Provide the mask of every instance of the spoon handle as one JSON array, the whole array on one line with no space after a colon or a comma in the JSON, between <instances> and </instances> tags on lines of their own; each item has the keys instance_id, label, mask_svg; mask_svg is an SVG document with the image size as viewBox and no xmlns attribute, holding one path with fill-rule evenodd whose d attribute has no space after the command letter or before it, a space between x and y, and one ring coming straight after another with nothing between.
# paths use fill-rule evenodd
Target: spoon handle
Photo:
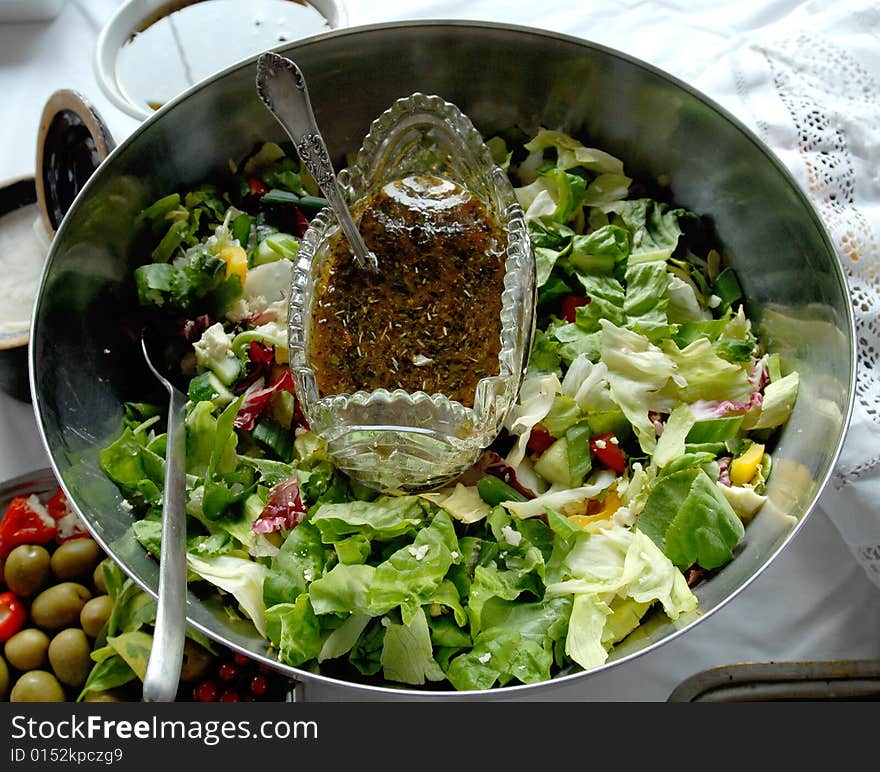
<instances>
[{"instance_id":1,"label":"spoon handle","mask_svg":"<svg viewBox=\"0 0 880 772\"><path fill-rule=\"evenodd\" d=\"M147 352L146 343L141 342L149 367L169 392L169 409L167 423L166 464L164 485L157 613L152 647L143 684L143 702L173 702L178 691L185 643L186 615L186 533L185 528L186 480L184 460L186 452L185 441L185 416L187 397L167 380L155 367Z\"/></svg>"},{"instance_id":2,"label":"spoon handle","mask_svg":"<svg viewBox=\"0 0 880 772\"><path fill-rule=\"evenodd\" d=\"M359 231L340 192L327 147L318 128L303 74L294 62L273 52L261 54L257 64L257 90L259 97L292 139L299 158L307 168L335 212L356 259L362 265L377 271L377 260L374 254L367 248Z\"/></svg>"}]
</instances>

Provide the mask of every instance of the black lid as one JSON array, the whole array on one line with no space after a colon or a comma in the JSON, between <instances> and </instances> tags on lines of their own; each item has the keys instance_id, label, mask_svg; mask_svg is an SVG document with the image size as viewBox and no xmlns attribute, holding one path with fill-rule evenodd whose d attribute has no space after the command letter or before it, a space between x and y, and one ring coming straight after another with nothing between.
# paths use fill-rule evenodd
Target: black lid
<instances>
[{"instance_id":1,"label":"black lid","mask_svg":"<svg viewBox=\"0 0 880 772\"><path fill-rule=\"evenodd\" d=\"M37 141L37 157L35 178L38 201L43 219L50 234L54 234L77 195L93 172L116 145L98 112L77 92L67 89L56 91L47 101L42 114Z\"/></svg>"}]
</instances>

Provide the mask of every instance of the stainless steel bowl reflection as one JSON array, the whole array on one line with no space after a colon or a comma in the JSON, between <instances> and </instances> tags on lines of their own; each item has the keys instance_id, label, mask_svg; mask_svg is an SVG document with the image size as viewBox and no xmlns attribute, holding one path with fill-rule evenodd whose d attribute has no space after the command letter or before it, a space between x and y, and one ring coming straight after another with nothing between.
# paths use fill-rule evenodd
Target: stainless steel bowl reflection
<instances>
[{"instance_id":1,"label":"stainless steel bowl reflection","mask_svg":"<svg viewBox=\"0 0 880 772\"><path fill-rule=\"evenodd\" d=\"M276 49L295 59L307 77L318 120L329 145L340 157L358 148L373 118L396 99L418 91L438 94L460 106L485 133L518 124L528 132L543 126L561 128L622 158L632 174L668 178L674 200L711 218L747 293L759 334L801 372L801 396L776 452L766 505L748 528L738 557L697 588L703 615L678 626L657 617L618 647L601 670L623 667L634 658L671 641L727 603L762 572L802 526L832 470L844 437L854 394L855 348L852 316L846 283L833 247L814 208L776 157L737 120L689 86L637 60L583 40L525 28L483 23L407 22L342 30ZM96 453L118 435L123 400L143 400L152 383L127 329L134 305L130 219L147 201L201 180L263 139L283 140L278 126L256 96L254 60L226 70L186 92L149 119L111 153L78 196L54 239L36 306L30 354L33 401L45 446L65 491L98 540L141 586L156 595L158 566L130 536L131 517L114 486L99 471ZM468 694L357 684L276 664L249 624L237 622L190 592L188 608L189 623L219 641L299 678L307 695L340 694L357 697L452 700L549 696L558 686L582 680L586 696L591 673L564 672L548 683Z\"/></svg>"}]
</instances>

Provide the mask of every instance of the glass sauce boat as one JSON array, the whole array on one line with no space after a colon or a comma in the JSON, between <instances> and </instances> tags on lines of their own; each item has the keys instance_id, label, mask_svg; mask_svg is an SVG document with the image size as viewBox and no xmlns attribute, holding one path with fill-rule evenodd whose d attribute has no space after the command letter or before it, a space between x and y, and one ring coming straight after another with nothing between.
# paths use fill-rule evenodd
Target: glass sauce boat
<instances>
[{"instance_id":1,"label":"glass sauce boat","mask_svg":"<svg viewBox=\"0 0 880 772\"><path fill-rule=\"evenodd\" d=\"M447 483L472 466L496 438L516 397L527 362L534 329L535 281L534 257L521 209L507 175L494 162L476 127L456 106L438 97L417 93L399 100L373 122L354 163L339 174L339 185L350 208L355 211L385 186L409 178L451 181L481 201L500 230L503 266L497 370L477 382L472 406L455 400L445 394L386 387L342 393L320 393L315 360L310 354L318 297L340 229L336 216L328 206L314 218L306 232L293 271L288 320L290 365L301 407L312 431L324 440L333 462L355 480L387 493L425 490ZM468 301L462 297L461 313L468 314ZM382 256L378 254L380 273L383 269Z\"/></svg>"}]
</instances>

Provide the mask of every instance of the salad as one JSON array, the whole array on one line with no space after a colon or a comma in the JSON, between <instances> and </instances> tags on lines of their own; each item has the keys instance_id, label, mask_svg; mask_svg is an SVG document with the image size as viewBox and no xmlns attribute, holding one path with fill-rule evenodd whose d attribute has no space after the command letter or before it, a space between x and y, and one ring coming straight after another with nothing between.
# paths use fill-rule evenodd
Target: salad
<instances>
[{"instance_id":1,"label":"salad","mask_svg":"<svg viewBox=\"0 0 880 772\"><path fill-rule=\"evenodd\" d=\"M293 155L268 142L212 183L163 197L139 214L136 225L144 240L143 264L133 273L140 302L168 324L188 386L187 433L188 570L191 586L222 595L230 615L250 620L281 663L347 680L472 691L546 680L562 669L587 670L603 665L613 648L655 614L687 621L699 612L693 586L735 557L749 521L763 504L774 444L796 401L799 377L756 340L736 275L724 262L707 221L668 202L668 190L633 182L618 159L559 131L543 129L531 137L515 129L486 141L497 162L510 176L525 214L537 262L537 326L527 372L502 434L470 471L441 489L413 495L385 495L340 473L299 409L286 358L287 295L292 265L309 219L325 203ZM161 407L146 402L125 404L122 434L101 452L100 463L135 513L134 535L148 552L160 556L164 436Z\"/></svg>"}]
</instances>

